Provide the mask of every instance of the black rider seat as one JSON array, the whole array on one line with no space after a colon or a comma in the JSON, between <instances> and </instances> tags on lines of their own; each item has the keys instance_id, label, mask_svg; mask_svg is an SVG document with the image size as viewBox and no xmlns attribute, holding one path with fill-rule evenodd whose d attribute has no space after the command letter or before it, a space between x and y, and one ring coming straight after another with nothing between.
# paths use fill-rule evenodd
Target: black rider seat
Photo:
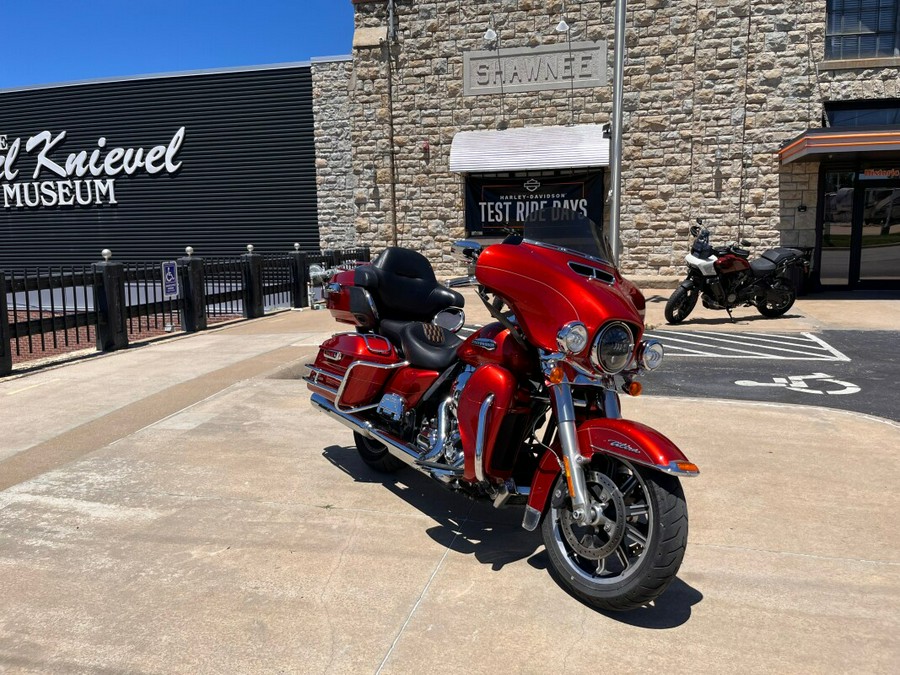
<instances>
[{"instance_id":1,"label":"black rider seat","mask_svg":"<svg viewBox=\"0 0 900 675\"><path fill-rule=\"evenodd\" d=\"M421 321L431 321L437 313L450 307L463 307L465 301L461 294L440 284L436 279L432 266L425 257L413 250L399 247L388 247L378 255L370 265L358 267L354 276L354 284L368 290L376 305L380 320Z\"/></svg>"},{"instance_id":2,"label":"black rider seat","mask_svg":"<svg viewBox=\"0 0 900 675\"><path fill-rule=\"evenodd\" d=\"M802 257L802 251L796 249L780 247L768 250L762 254L762 257L768 260L777 266L789 258Z\"/></svg>"},{"instance_id":3,"label":"black rider seat","mask_svg":"<svg viewBox=\"0 0 900 675\"><path fill-rule=\"evenodd\" d=\"M760 258L750 262L751 268L755 277L759 278L767 275L775 271L776 268L776 264L765 258Z\"/></svg>"},{"instance_id":4,"label":"black rider seat","mask_svg":"<svg viewBox=\"0 0 900 675\"><path fill-rule=\"evenodd\" d=\"M400 344L406 360L414 367L431 370L442 371L452 364L456 358L457 350L463 341L460 337L444 328L430 323L418 322L409 322L400 331Z\"/></svg>"}]
</instances>

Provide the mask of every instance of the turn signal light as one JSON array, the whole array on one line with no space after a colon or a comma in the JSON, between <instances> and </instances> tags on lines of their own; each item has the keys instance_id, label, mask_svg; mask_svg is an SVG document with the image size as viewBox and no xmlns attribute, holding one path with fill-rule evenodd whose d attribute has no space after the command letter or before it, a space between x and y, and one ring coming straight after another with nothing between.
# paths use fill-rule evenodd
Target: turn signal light
<instances>
[{"instance_id":1,"label":"turn signal light","mask_svg":"<svg viewBox=\"0 0 900 675\"><path fill-rule=\"evenodd\" d=\"M678 470L687 473L699 473L699 468L694 464L690 462L684 461L676 461L675 464Z\"/></svg>"},{"instance_id":2,"label":"turn signal light","mask_svg":"<svg viewBox=\"0 0 900 675\"><path fill-rule=\"evenodd\" d=\"M634 397L640 396L642 392L642 385L639 381L634 381L627 384L625 388L626 393Z\"/></svg>"},{"instance_id":3,"label":"turn signal light","mask_svg":"<svg viewBox=\"0 0 900 675\"><path fill-rule=\"evenodd\" d=\"M548 381L552 384L559 384L563 382L565 378L565 374L563 369L561 366L557 365L548 373L547 377Z\"/></svg>"},{"instance_id":4,"label":"turn signal light","mask_svg":"<svg viewBox=\"0 0 900 675\"><path fill-rule=\"evenodd\" d=\"M563 459L566 477L568 486L569 494L573 499L575 495L571 472L571 468L567 457L564 457Z\"/></svg>"}]
</instances>

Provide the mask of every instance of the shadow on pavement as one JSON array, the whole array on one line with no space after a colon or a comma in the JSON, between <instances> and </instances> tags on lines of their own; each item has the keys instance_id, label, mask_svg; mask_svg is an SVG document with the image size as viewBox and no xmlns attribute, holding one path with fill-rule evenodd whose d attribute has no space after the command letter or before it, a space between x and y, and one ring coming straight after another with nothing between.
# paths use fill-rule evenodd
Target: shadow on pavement
<instances>
[{"instance_id":1,"label":"shadow on pavement","mask_svg":"<svg viewBox=\"0 0 900 675\"><path fill-rule=\"evenodd\" d=\"M474 555L479 562L491 565L492 570L497 571L507 564L527 558L542 546L539 533L527 531L521 528L522 511L514 508L497 510L488 502L478 502L446 489L436 481L410 468L403 468L395 474L381 474L366 466L352 447L330 446L323 451L323 457L357 482L380 484L393 494L436 522L436 526L429 528L426 532L437 543L459 553Z\"/></svg>"},{"instance_id":2,"label":"shadow on pavement","mask_svg":"<svg viewBox=\"0 0 900 675\"><path fill-rule=\"evenodd\" d=\"M693 325L699 326L722 325L735 323L754 322L758 321L771 322L773 326L777 326L778 321L789 319L800 319L805 318L801 315L797 314L785 314L780 317L766 317L760 314L754 314L735 316L733 322L722 309L722 316L710 318L706 317L698 317L688 318L678 324L681 327L689 327Z\"/></svg>"},{"instance_id":3,"label":"shadow on pavement","mask_svg":"<svg viewBox=\"0 0 900 675\"><path fill-rule=\"evenodd\" d=\"M658 629L668 629L677 627L687 622L691 615L691 608L703 599L702 593L676 577L663 594L651 604L634 610L622 612L603 611L593 607L561 585L554 575L550 575L559 587L574 599L597 612L609 618L625 624L641 628ZM549 571L549 557L543 548L527 561L535 568Z\"/></svg>"},{"instance_id":4,"label":"shadow on pavement","mask_svg":"<svg viewBox=\"0 0 900 675\"><path fill-rule=\"evenodd\" d=\"M521 528L522 510L514 508L497 510L488 502L478 502L444 488L436 482L410 468L401 470L394 474L380 474L364 464L353 447L329 446L323 452L323 457L357 482L382 485L393 494L439 524L427 530L427 534L437 543L459 553L473 555L480 563L490 565L493 571L501 570L506 564L525 559L534 568L548 571L549 561L538 531L529 532ZM651 605L627 612L599 612L612 619L636 627L658 629L673 628L683 624L691 617L691 607L703 599L701 593L681 580L676 578L662 596ZM582 604L596 610L560 585L561 589Z\"/></svg>"}]
</instances>

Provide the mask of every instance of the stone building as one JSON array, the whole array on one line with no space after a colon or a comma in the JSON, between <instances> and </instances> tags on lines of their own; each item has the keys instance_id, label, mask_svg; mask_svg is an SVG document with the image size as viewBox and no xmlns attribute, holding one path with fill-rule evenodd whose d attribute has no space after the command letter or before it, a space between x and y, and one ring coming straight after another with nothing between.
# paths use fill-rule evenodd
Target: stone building
<instances>
[{"instance_id":1,"label":"stone building","mask_svg":"<svg viewBox=\"0 0 900 675\"><path fill-rule=\"evenodd\" d=\"M771 244L815 248L815 278L824 284L855 287L900 284L900 0L628 0L625 63L621 239L623 272L643 283L673 282L683 273L689 226L699 217L710 226L717 242L748 238L760 249ZM355 30L352 57L313 61L320 230L323 247L359 241L376 249L395 243L422 250L444 276L459 273L458 263L448 255L449 243L466 235L490 235L511 224L539 198L583 205L590 216L608 223L609 151L605 132L612 113L614 0L355 0Z\"/></svg>"}]
</instances>

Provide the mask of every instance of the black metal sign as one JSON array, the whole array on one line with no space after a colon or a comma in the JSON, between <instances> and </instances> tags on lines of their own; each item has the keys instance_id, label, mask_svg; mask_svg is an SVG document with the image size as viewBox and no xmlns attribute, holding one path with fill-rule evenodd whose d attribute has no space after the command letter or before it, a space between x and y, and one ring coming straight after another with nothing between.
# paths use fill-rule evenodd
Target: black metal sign
<instances>
[{"instance_id":1,"label":"black metal sign","mask_svg":"<svg viewBox=\"0 0 900 675\"><path fill-rule=\"evenodd\" d=\"M469 176L466 181L466 229L469 236L504 236L509 229L520 230L524 222L536 212L550 210L573 212L579 216L588 218L598 225L602 223L604 199L603 194L603 175L599 172L560 176L517 178L497 178Z\"/></svg>"}]
</instances>

